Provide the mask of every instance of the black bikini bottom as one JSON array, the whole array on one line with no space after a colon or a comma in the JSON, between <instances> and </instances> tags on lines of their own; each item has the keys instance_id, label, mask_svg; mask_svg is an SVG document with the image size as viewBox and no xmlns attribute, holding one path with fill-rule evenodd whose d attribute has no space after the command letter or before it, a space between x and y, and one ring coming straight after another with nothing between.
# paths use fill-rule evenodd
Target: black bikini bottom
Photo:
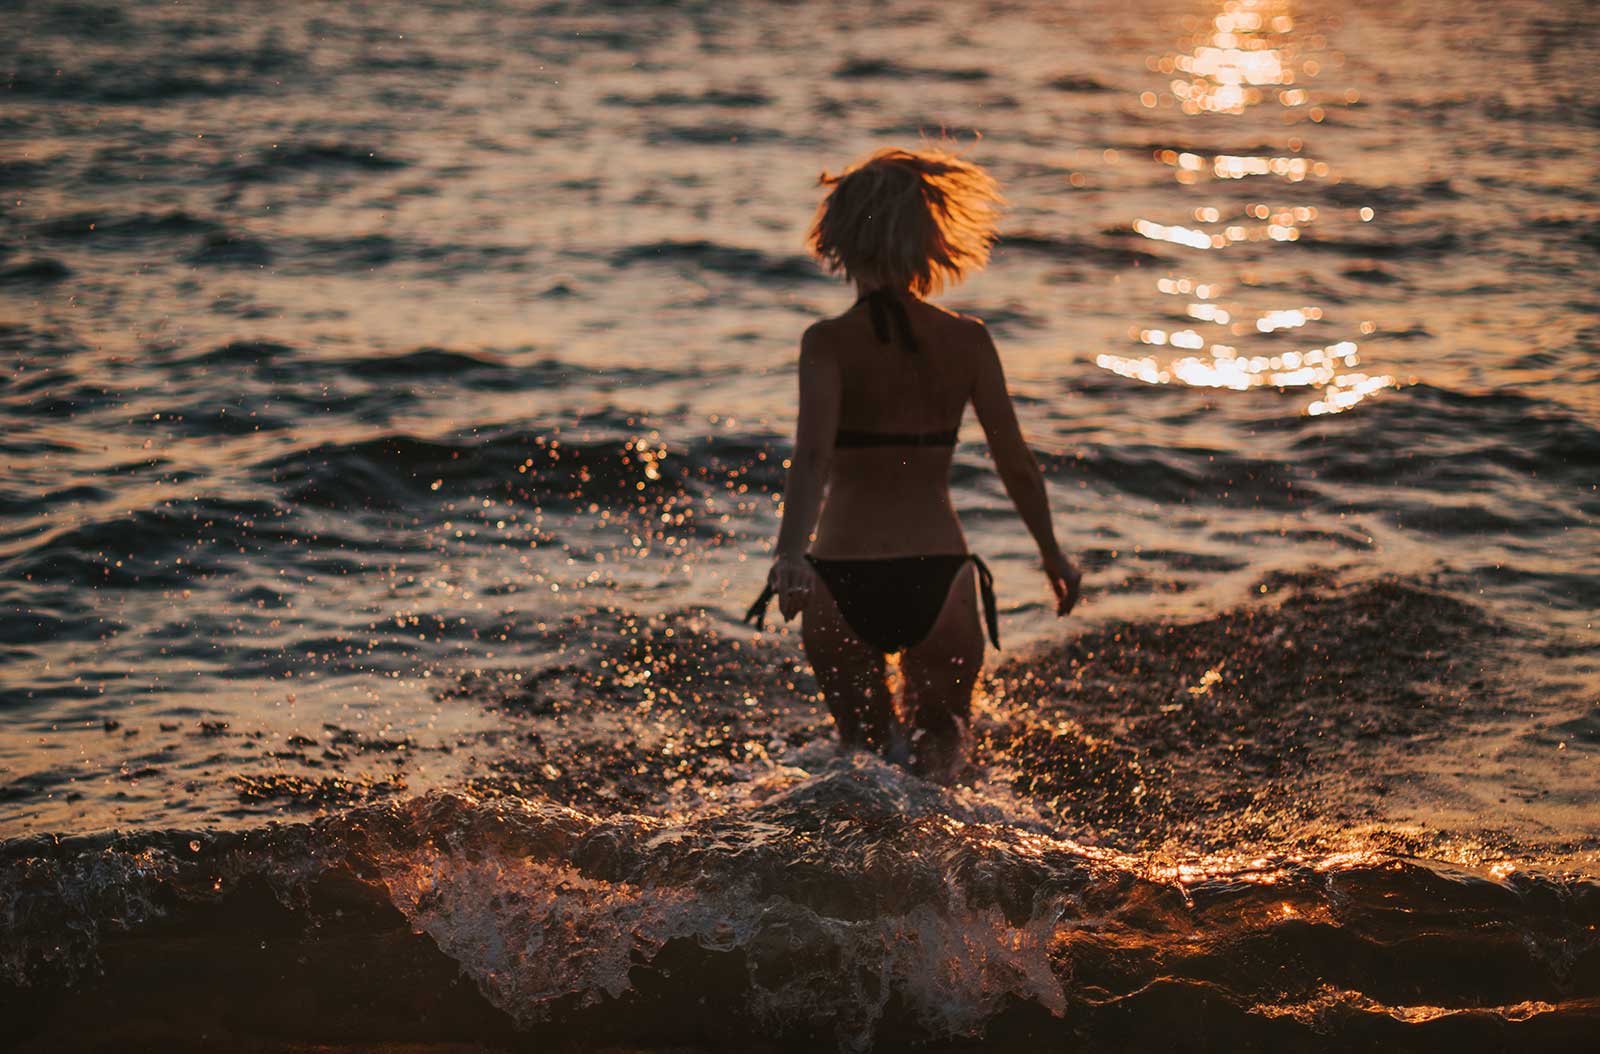
<instances>
[{"instance_id":1,"label":"black bikini bottom","mask_svg":"<svg viewBox=\"0 0 1600 1054\"><path fill-rule=\"evenodd\" d=\"M900 652L923 641L935 625L956 575L969 560L977 570L989 639L999 648L998 622L992 575L982 560L973 553L882 558L824 559L807 555L807 559L827 586L841 614L858 637L886 653ZM761 629L766 609L775 593L769 585L744 617Z\"/></svg>"}]
</instances>

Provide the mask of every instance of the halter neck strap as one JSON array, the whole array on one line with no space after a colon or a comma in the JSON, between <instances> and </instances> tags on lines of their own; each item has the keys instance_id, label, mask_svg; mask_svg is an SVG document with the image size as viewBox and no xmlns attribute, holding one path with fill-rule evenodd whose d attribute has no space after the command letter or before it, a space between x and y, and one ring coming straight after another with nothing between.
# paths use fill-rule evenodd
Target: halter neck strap
<instances>
[{"instance_id":1,"label":"halter neck strap","mask_svg":"<svg viewBox=\"0 0 1600 1054\"><path fill-rule=\"evenodd\" d=\"M919 348L910 324L909 315L900 298L886 288L880 287L864 294L858 299L857 304L865 302L868 306L875 334L880 343L890 343L894 335L894 330L898 329L900 340L906 350L915 353Z\"/></svg>"}]
</instances>

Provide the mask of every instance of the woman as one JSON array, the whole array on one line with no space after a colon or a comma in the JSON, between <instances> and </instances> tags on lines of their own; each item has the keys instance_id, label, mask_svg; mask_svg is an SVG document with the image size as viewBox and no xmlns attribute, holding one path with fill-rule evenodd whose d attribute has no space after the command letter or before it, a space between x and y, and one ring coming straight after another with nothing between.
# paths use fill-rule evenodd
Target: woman
<instances>
[{"instance_id":1,"label":"woman","mask_svg":"<svg viewBox=\"0 0 1600 1054\"><path fill-rule=\"evenodd\" d=\"M749 615L757 621L774 594L787 621L800 613L805 651L846 747L868 746L903 761L909 749L924 772L951 773L961 758L973 692L984 654L984 627L977 616L976 588L982 584L990 639L999 642L988 569L968 549L949 494L948 478L958 428L968 402L973 404L1004 485L1037 545L1061 616L1078 600L1080 572L1059 548L1052 528L1043 479L1019 429L995 346L982 322L931 305L923 299L987 263L999 201L996 184L983 169L941 151L884 149L837 177L821 177L831 188L810 229L810 248L829 269L853 282L860 297L845 314L813 324L802 337L799 362L799 413L777 547L766 590ZM911 734L906 736L896 720L886 659L897 652Z\"/></svg>"}]
</instances>

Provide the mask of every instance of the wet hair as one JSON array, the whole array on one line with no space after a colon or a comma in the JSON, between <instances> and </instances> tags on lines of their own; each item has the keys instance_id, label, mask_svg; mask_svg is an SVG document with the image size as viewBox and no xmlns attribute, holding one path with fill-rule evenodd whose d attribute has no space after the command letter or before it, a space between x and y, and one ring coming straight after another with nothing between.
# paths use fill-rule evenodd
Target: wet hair
<instances>
[{"instance_id":1,"label":"wet hair","mask_svg":"<svg viewBox=\"0 0 1600 1054\"><path fill-rule=\"evenodd\" d=\"M832 188L817 210L808 238L808 247L831 273L842 273L851 280L908 288L918 296L929 296L986 266L1002 200L995 180L981 167L935 147L914 151L886 147L838 175L822 174L819 183Z\"/></svg>"}]
</instances>

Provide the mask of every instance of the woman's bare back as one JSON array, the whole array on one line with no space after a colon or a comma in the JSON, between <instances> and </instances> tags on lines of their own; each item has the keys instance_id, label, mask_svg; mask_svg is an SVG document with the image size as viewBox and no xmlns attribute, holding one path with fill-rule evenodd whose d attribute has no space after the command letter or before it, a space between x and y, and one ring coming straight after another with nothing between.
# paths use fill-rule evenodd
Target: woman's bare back
<instances>
[{"instance_id":1,"label":"woman's bare back","mask_svg":"<svg viewBox=\"0 0 1600 1054\"><path fill-rule=\"evenodd\" d=\"M838 432L868 436L931 437L958 429L975 385L986 339L980 322L904 295L900 300L914 340L881 340L866 304L859 302L842 316L816 324L810 336L837 371L839 382ZM824 557L855 557L966 552L966 543L948 491L952 446L936 442L835 447L827 494L811 552Z\"/></svg>"}]
</instances>

